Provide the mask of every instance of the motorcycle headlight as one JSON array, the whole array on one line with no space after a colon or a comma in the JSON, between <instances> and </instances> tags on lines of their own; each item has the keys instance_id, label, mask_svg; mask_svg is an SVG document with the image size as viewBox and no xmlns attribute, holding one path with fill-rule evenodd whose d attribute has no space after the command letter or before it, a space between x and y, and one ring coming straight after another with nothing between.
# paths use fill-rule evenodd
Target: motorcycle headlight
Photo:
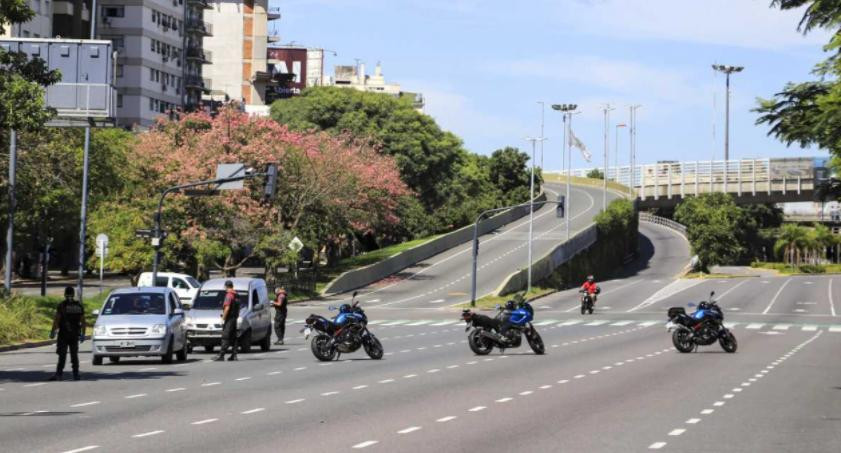
<instances>
[{"instance_id":1,"label":"motorcycle headlight","mask_svg":"<svg viewBox=\"0 0 841 453\"><path fill-rule=\"evenodd\" d=\"M242 324L243 320L244 319L240 317L238 318L237 319L237 328L240 328Z\"/></svg>"},{"instance_id":2,"label":"motorcycle headlight","mask_svg":"<svg viewBox=\"0 0 841 453\"><path fill-rule=\"evenodd\" d=\"M93 331L94 336L106 336L107 334L107 330L105 326L103 325L95 325Z\"/></svg>"},{"instance_id":3,"label":"motorcycle headlight","mask_svg":"<svg viewBox=\"0 0 841 453\"><path fill-rule=\"evenodd\" d=\"M150 330L150 334L153 335L164 335L166 332L166 326L163 324L158 324L153 326Z\"/></svg>"}]
</instances>

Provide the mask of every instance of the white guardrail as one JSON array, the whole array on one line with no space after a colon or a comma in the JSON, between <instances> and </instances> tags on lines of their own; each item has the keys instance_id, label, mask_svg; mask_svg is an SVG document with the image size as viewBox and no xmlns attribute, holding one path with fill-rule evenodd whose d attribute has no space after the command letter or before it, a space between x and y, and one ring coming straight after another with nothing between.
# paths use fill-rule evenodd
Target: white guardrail
<instances>
[{"instance_id":1,"label":"white guardrail","mask_svg":"<svg viewBox=\"0 0 841 453\"><path fill-rule=\"evenodd\" d=\"M642 221L659 225L669 228L677 232L686 238L687 238L687 227L679 223L667 218L661 217L645 212L639 212L639 221Z\"/></svg>"}]
</instances>

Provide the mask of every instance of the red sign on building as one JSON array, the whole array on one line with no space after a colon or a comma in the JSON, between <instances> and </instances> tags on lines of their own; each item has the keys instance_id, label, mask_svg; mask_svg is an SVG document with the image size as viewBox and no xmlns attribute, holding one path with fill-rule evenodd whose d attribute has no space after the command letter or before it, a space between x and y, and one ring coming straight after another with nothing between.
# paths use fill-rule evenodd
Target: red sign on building
<instances>
[{"instance_id":1,"label":"red sign on building","mask_svg":"<svg viewBox=\"0 0 841 453\"><path fill-rule=\"evenodd\" d=\"M306 48L268 48L269 69L274 79L282 81L276 86L267 87L267 96L275 99L280 98L284 98L299 94L303 89L307 87L307 54L308 52ZM278 73L288 75L287 77L277 77Z\"/></svg>"}]
</instances>

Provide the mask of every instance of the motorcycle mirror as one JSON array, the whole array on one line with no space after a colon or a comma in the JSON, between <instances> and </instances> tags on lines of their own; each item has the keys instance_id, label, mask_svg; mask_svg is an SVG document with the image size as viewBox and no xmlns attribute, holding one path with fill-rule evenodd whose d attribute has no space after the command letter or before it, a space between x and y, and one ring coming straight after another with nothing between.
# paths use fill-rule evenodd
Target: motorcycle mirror
<instances>
[{"instance_id":1,"label":"motorcycle mirror","mask_svg":"<svg viewBox=\"0 0 841 453\"><path fill-rule=\"evenodd\" d=\"M357 296L358 292L359 291L354 291L353 296L352 294L352 298L355 298Z\"/></svg>"},{"instance_id":2,"label":"motorcycle mirror","mask_svg":"<svg viewBox=\"0 0 841 453\"><path fill-rule=\"evenodd\" d=\"M712 299L715 293L715 291L711 291L710 294L710 299Z\"/></svg>"}]
</instances>

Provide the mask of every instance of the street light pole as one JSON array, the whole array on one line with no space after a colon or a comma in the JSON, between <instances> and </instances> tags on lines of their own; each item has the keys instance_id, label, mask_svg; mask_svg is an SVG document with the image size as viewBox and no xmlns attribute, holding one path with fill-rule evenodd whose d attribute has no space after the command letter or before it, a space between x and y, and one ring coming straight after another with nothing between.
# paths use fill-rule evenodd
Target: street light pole
<instances>
[{"instance_id":1,"label":"street light pole","mask_svg":"<svg viewBox=\"0 0 841 453\"><path fill-rule=\"evenodd\" d=\"M614 151L615 159L615 163L614 167L616 172L615 181L619 184L619 172L618 174L619 168L618 164L619 162L619 128L627 127L625 123L620 123L615 126L615 153Z\"/></svg>"},{"instance_id":2,"label":"street light pole","mask_svg":"<svg viewBox=\"0 0 841 453\"><path fill-rule=\"evenodd\" d=\"M537 103L541 105L541 123L540 136L541 138L545 137L544 130L545 105L545 104L542 100ZM542 172L544 168L544 149L543 140L541 140L540 153L540 166Z\"/></svg>"},{"instance_id":3,"label":"street light pole","mask_svg":"<svg viewBox=\"0 0 841 453\"><path fill-rule=\"evenodd\" d=\"M534 165L536 142L541 142L541 148L543 143L546 139L543 137L538 138L525 138L532 143L532 158L530 187L529 216L528 258L528 268L527 289L527 293L531 290L532 276L532 261L533 239L533 217L534 189L534 175L535 163Z\"/></svg>"},{"instance_id":4,"label":"street light pole","mask_svg":"<svg viewBox=\"0 0 841 453\"><path fill-rule=\"evenodd\" d=\"M604 163L603 186L603 206L602 211L606 211L607 176L608 172L609 144L608 134L609 124L609 112L615 109L608 104L607 103L603 109L604 115Z\"/></svg>"},{"instance_id":5,"label":"street light pole","mask_svg":"<svg viewBox=\"0 0 841 453\"><path fill-rule=\"evenodd\" d=\"M638 104L629 106L630 112L629 143L629 158L631 165L630 173L631 177L630 186L633 192L634 197L636 197L635 186L636 162L636 110L642 106Z\"/></svg>"},{"instance_id":6,"label":"street light pole","mask_svg":"<svg viewBox=\"0 0 841 453\"><path fill-rule=\"evenodd\" d=\"M729 158L729 116L730 94L730 75L733 73L737 73L742 71L745 67L739 66L717 65L715 64L711 67L716 71L724 73L726 78L726 85L725 128L724 157L725 163Z\"/></svg>"},{"instance_id":7,"label":"street light pole","mask_svg":"<svg viewBox=\"0 0 841 453\"><path fill-rule=\"evenodd\" d=\"M571 148L567 140L568 135L567 132L571 127L572 112L576 110L578 106L575 104L553 104L551 109L562 112L564 119L565 126L564 131L564 148L568 150L566 154L567 162L566 174L567 178L566 185L565 211L568 213L566 221L566 240L570 240L570 223L569 218L572 212L571 205L570 189L571 171Z\"/></svg>"}]
</instances>

